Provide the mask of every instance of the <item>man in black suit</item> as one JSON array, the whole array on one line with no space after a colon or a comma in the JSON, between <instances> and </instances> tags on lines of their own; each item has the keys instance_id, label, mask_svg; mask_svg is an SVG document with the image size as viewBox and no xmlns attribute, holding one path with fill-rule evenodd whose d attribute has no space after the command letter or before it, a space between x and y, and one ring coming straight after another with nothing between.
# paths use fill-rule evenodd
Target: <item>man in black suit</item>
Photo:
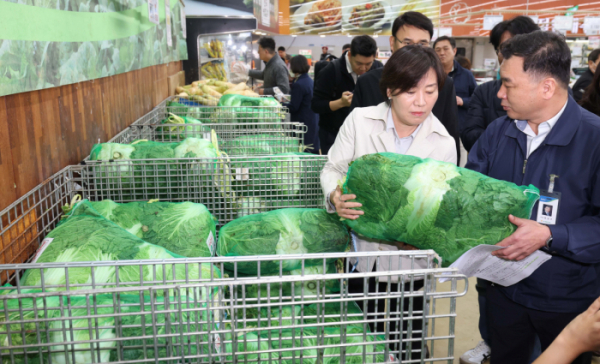
<instances>
[{"instance_id":1,"label":"man in black suit","mask_svg":"<svg viewBox=\"0 0 600 364\"><path fill-rule=\"evenodd\" d=\"M319 135L321 150L326 155L335 141L339 129L348 115L357 79L368 71L378 66L375 60L377 45L374 39L366 35L362 35L354 38L351 43L351 49L344 53L342 57L331 62L316 77L311 107L314 112L319 114Z\"/></svg>"},{"instance_id":2,"label":"man in black suit","mask_svg":"<svg viewBox=\"0 0 600 364\"><path fill-rule=\"evenodd\" d=\"M393 52L407 45L414 44L419 44L426 47L430 47L430 42L433 35L433 23L429 18L418 12L409 11L395 19L392 28L392 36L390 36L390 45ZM443 88L439 92L438 99L432 111L445 127L449 133L456 141L457 152L458 160L460 160L460 147L458 123L458 109L455 91L453 82L450 77L446 77ZM386 100L379 90L379 83L384 68L372 70L359 78L355 88L349 112L356 107L365 107L377 105Z\"/></svg>"}]
</instances>

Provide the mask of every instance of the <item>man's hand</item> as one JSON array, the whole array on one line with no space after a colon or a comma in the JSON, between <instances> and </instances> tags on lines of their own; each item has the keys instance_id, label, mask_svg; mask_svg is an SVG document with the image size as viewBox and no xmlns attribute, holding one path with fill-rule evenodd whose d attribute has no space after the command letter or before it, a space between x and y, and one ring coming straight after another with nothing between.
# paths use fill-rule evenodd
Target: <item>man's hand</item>
<instances>
[{"instance_id":1,"label":"man's hand","mask_svg":"<svg viewBox=\"0 0 600 364\"><path fill-rule=\"evenodd\" d=\"M463 106L463 102L462 98L461 98L457 96L456 97L457 105L459 106Z\"/></svg>"},{"instance_id":2,"label":"man's hand","mask_svg":"<svg viewBox=\"0 0 600 364\"><path fill-rule=\"evenodd\" d=\"M263 88L259 88L256 92L260 95L264 95L264 90Z\"/></svg>"},{"instance_id":3,"label":"man's hand","mask_svg":"<svg viewBox=\"0 0 600 364\"><path fill-rule=\"evenodd\" d=\"M522 219L509 214L509 221L513 224L517 226L517 230L511 235L496 245L507 248L492 252L493 255L503 259L519 261L524 259L537 250L545 246L546 242L551 235L550 229L546 226L529 219Z\"/></svg>"},{"instance_id":4,"label":"man's hand","mask_svg":"<svg viewBox=\"0 0 600 364\"><path fill-rule=\"evenodd\" d=\"M343 93L341 99L340 99L343 106L344 107L350 107L352 102L353 94L352 92L347 91Z\"/></svg>"},{"instance_id":5,"label":"man's hand","mask_svg":"<svg viewBox=\"0 0 600 364\"><path fill-rule=\"evenodd\" d=\"M330 195L330 202L335 206L337 214L341 217L346 219L355 220L360 216L364 214L364 212L359 210L355 210L352 208L362 207L362 204L355 202L347 202L347 201L356 199L356 196L352 194L347 194L343 195L340 187L338 186Z\"/></svg>"}]
</instances>

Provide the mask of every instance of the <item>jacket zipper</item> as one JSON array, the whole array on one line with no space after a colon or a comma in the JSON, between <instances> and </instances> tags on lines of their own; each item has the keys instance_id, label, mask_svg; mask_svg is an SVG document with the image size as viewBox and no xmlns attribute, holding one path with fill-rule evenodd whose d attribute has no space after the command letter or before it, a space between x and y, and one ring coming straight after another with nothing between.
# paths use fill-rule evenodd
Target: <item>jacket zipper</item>
<instances>
[{"instance_id":1,"label":"jacket zipper","mask_svg":"<svg viewBox=\"0 0 600 364\"><path fill-rule=\"evenodd\" d=\"M526 168L528 160L529 159L525 159L523 165L523 174L524 176L526 172Z\"/></svg>"}]
</instances>

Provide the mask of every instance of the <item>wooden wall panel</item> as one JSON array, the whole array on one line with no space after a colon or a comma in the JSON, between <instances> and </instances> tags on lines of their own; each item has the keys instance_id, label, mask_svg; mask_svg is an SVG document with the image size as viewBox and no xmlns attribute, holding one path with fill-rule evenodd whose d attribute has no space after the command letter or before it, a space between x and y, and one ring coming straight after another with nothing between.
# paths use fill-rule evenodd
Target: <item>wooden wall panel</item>
<instances>
[{"instance_id":1,"label":"wooden wall panel","mask_svg":"<svg viewBox=\"0 0 600 364\"><path fill-rule=\"evenodd\" d=\"M155 66L100 79L48 89L0 97L0 211L5 208L58 171L68 165L78 163L89 154L91 147L99 141L105 142L147 113L159 103L169 96L168 77L182 71L181 62L173 62L168 64Z\"/></svg>"}]
</instances>

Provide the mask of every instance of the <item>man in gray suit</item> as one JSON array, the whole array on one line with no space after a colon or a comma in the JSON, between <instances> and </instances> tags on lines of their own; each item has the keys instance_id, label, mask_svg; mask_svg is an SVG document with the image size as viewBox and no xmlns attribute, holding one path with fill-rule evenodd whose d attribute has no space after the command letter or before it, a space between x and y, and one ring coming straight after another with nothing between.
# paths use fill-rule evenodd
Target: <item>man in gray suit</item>
<instances>
[{"instance_id":1,"label":"man in gray suit","mask_svg":"<svg viewBox=\"0 0 600 364\"><path fill-rule=\"evenodd\" d=\"M260 80L264 80L264 85L254 91L262 95L274 95L273 87L277 87L285 94L289 94L290 90L289 81L289 74L285 64L275 51L275 41L269 37L263 37L258 40L258 50L259 58L266 63L264 70L249 70L248 75L249 77Z\"/></svg>"}]
</instances>

